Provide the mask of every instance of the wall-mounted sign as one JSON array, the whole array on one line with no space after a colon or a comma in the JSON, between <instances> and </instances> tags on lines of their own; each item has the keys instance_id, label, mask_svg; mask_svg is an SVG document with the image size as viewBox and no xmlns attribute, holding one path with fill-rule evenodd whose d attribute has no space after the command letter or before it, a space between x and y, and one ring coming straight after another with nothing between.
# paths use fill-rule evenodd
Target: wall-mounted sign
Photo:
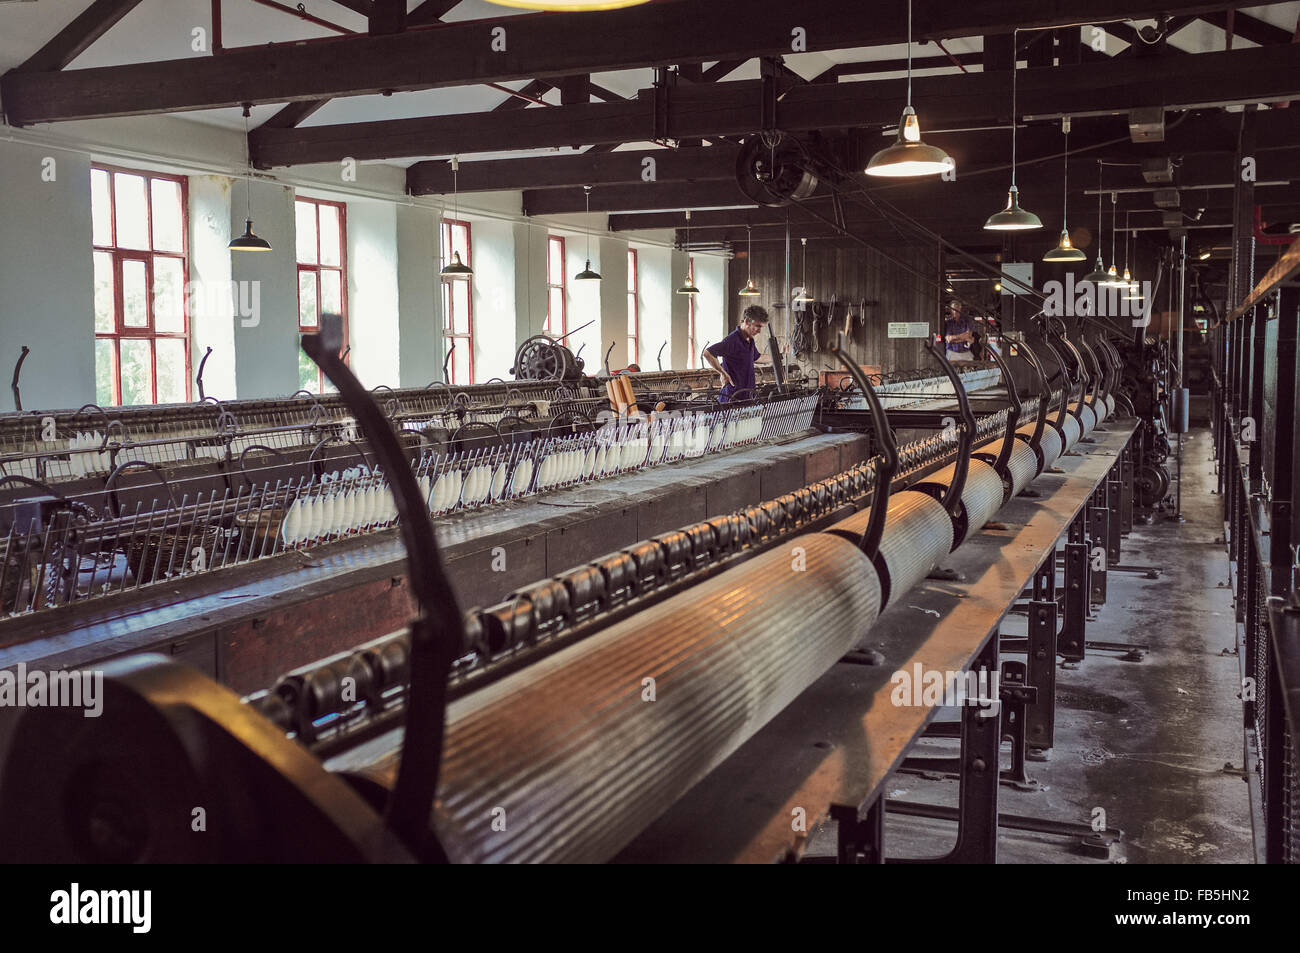
<instances>
[{"instance_id":1,"label":"wall-mounted sign","mask_svg":"<svg viewBox=\"0 0 1300 953\"><path fill-rule=\"evenodd\" d=\"M888 322L887 338L917 338L924 339L930 336L930 326L924 322Z\"/></svg>"}]
</instances>

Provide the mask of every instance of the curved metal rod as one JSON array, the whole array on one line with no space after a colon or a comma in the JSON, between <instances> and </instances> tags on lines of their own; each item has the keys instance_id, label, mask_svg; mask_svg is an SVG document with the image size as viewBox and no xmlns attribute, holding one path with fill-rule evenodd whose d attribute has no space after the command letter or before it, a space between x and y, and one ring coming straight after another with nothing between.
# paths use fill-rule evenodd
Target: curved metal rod
<instances>
[{"instance_id":1,"label":"curved metal rod","mask_svg":"<svg viewBox=\"0 0 1300 953\"><path fill-rule=\"evenodd\" d=\"M106 427L110 420L105 409L100 405L93 403L88 403L81 406L73 416L74 420L82 415L86 410L91 409L95 411L104 418Z\"/></svg>"},{"instance_id":2,"label":"curved metal rod","mask_svg":"<svg viewBox=\"0 0 1300 953\"><path fill-rule=\"evenodd\" d=\"M203 377L206 365L214 349L210 346L207 347L196 374L196 383L200 397L200 401L206 400L206 396L203 381Z\"/></svg>"},{"instance_id":3,"label":"curved metal rod","mask_svg":"<svg viewBox=\"0 0 1300 953\"><path fill-rule=\"evenodd\" d=\"M314 465L317 469L317 476L323 475L324 469L324 461L316 462L315 458L319 450L330 442L350 444L360 457L364 465L369 469L373 469L369 458L355 439L346 439L333 435L328 435L314 446L306 461L310 465ZM375 408L378 411L377 404Z\"/></svg>"},{"instance_id":4,"label":"curved metal rod","mask_svg":"<svg viewBox=\"0 0 1300 953\"><path fill-rule=\"evenodd\" d=\"M959 375L943 350L938 348L932 340L926 340L926 349L940 363L953 386L962 422L962 428L959 438L957 458L955 462L953 479L943 494L942 502L950 517L956 518L961 511L964 488L969 467L971 447L977 427L964 386Z\"/></svg>"},{"instance_id":5,"label":"curved metal rod","mask_svg":"<svg viewBox=\"0 0 1300 953\"><path fill-rule=\"evenodd\" d=\"M1078 347L1081 353L1085 355L1093 371L1094 378L1093 393L1093 405L1094 409L1097 402L1104 399L1107 375L1103 371L1101 363L1098 359L1097 354L1087 342L1085 337L1081 335Z\"/></svg>"},{"instance_id":6,"label":"curved metal rod","mask_svg":"<svg viewBox=\"0 0 1300 953\"><path fill-rule=\"evenodd\" d=\"M16 474L0 475L0 485L11 482L15 482L38 488L48 493L63 502L67 502L67 498L62 493L45 483L35 479Z\"/></svg>"},{"instance_id":7,"label":"curved metal rod","mask_svg":"<svg viewBox=\"0 0 1300 953\"><path fill-rule=\"evenodd\" d=\"M1060 369L1062 378L1061 405L1054 425L1064 433L1063 427L1065 417L1070 413L1069 404L1073 398L1074 380L1061 354L1052 342L1050 331L1044 330L1043 345L1051 352Z\"/></svg>"},{"instance_id":8,"label":"curved metal rod","mask_svg":"<svg viewBox=\"0 0 1300 953\"><path fill-rule=\"evenodd\" d=\"M15 365L12 378L11 387L13 393L16 411L20 412L23 411L19 383L22 366L30 352L30 348L26 345L22 346L20 355Z\"/></svg>"},{"instance_id":9,"label":"curved metal rod","mask_svg":"<svg viewBox=\"0 0 1300 953\"><path fill-rule=\"evenodd\" d=\"M302 336L302 347L337 389L372 445L387 474L399 516L398 523L407 552L409 575L420 614L411 623L410 685L407 698L404 742L395 785L386 810L386 823L422 859L446 860L431 821L443 747L447 680L453 659L464 649L462 614L443 566L429 516L417 480L389 424L355 376L336 355L342 340L341 317L324 315L321 333Z\"/></svg>"},{"instance_id":10,"label":"curved metal rod","mask_svg":"<svg viewBox=\"0 0 1300 953\"><path fill-rule=\"evenodd\" d=\"M668 342L666 341L661 344L661 346L657 354L657 359L658 369L661 373L663 371L662 362L662 352L666 347Z\"/></svg>"},{"instance_id":11,"label":"curved metal rod","mask_svg":"<svg viewBox=\"0 0 1300 953\"><path fill-rule=\"evenodd\" d=\"M1018 341L1016 346L1025 352L1028 361L1035 372L1039 382L1039 405L1034 432L1030 439L1030 444L1036 450L1040 446L1050 407L1052 392L1051 386L1041 362L1036 354L1025 340Z\"/></svg>"},{"instance_id":12,"label":"curved metal rod","mask_svg":"<svg viewBox=\"0 0 1300 953\"><path fill-rule=\"evenodd\" d=\"M112 432L115 427L119 430L124 440L127 436L127 432L124 424L120 419L115 418L107 421L105 428L105 432L98 451L103 452L107 449Z\"/></svg>"},{"instance_id":13,"label":"curved metal rod","mask_svg":"<svg viewBox=\"0 0 1300 953\"><path fill-rule=\"evenodd\" d=\"M145 469L149 470L157 475L168 496L169 502L174 508L177 504L173 492L161 467L148 461L134 460L117 465L105 481L105 491L108 502L115 518L120 517L120 503L114 485L119 475L130 469Z\"/></svg>"},{"instance_id":14,"label":"curved metal rod","mask_svg":"<svg viewBox=\"0 0 1300 953\"><path fill-rule=\"evenodd\" d=\"M244 448L239 455L238 460L239 468L244 481L251 487L253 484L251 478L247 475L245 467L245 458L248 452L252 450L261 450L266 451L281 459L286 459L285 455L276 449L266 445L257 444L253 444Z\"/></svg>"},{"instance_id":15,"label":"curved metal rod","mask_svg":"<svg viewBox=\"0 0 1300 953\"><path fill-rule=\"evenodd\" d=\"M1113 371L1114 379L1111 393L1112 392L1120 395L1123 381L1124 361L1123 357L1116 345L1108 339L1104 339L1104 343L1109 350L1113 358Z\"/></svg>"},{"instance_id":16,"label":"curved metal rod","mask_svg":"<svg viewBox=\"0 0 1300 953\"><path fill-rule=\"evenodd\" d=\"M1091 408L1094 405L1086 400L1090 389L1095 390L1095 383L1081 353L1068 336L1068 331L1063 322L1058 320L1060 329L1057 335L1063 347L1068 350L1074 360L1080 385L1079 403L1085 404Z\"/></svg>"},{"instance_id":17,"label":"curved metal rod","mask_svg":"<svg viewBox=\"0 0 1300 953\"><path fill-rule=\"evenodd\" d=\"M994 464L995 470L1000 474L1005 472L1015 443L1015 437L1022 408L1022 404L1008 364L1003 357L991 343L985 343L984 348L992 356L1000 371L1011 405L1008 410L1007 428L1001 449Z\"/></svg>"},{"instance_id":18,"label":"curved metal rod","mask_svg":"<svg viewBox=\"0 0 1300 953\"><path fill-rule=\"evenodd\" d=\"M613 374L609 365L609 358L612 351L616 345L616 342L612 342L605 353L603 362L606 374L612 377Z\"/></svg>"},{"instance_id":19,"label":"curved metal rod","mask_svg":"<svg viewBox=\"0 0 1300 953\"><path fill-rule=\"evenodd\" d=\"M457 345L453 339L452 345L445 355L443 363L443 383L445 387L449 374L449 363Z\"/></svg>"},{"instance_id":20,"label":"curved metal rod","mask_svg":"<svg viewBox=\"0 0 1300 953\"><path fill-rule=\"evenodd\" d=\"M861 389L871 410L875 433L881 452L882 460L876 474L876 484L873 490L872 508L862 537L859 542L859 549L874 562L884 531L892 480L897 471L899 460L895 440L885 411L874 389L859 366L848 358L842 349L844 335L841 331L831 352L842 363Z\"/></svg>"}]
</instances>

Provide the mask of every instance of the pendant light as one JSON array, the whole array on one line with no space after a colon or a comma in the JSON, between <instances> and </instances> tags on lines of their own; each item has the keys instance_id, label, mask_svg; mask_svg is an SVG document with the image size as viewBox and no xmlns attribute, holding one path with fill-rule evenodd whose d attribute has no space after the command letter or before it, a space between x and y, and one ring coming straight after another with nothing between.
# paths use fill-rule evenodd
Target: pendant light
<instances>
[{"instance_id":1,"label":"pendant light","mask_svg":"<svg viewBox=\"0 0 1300 953\"><path fill-rule=\"evenodd\" d=\"M1126 241L1125 258L1126 266L1124 272L1124 277L1129 293L1126 297L1126 300L1134 301L1142 298L1140 282L1133 280L1128 266L1129 258L1129 246L1132 235L1132 230L1128 227L1130 212L1126 212Z\"/></svg>"},{"instance_id":2,"label":"pendant light","mask_svg":"<svg viewBox=\"0 0 1300 953\"><path fill-rule=\"evenodd\" d=\"M748 279L745 286L739 293L740 296L749 297L756 297L761 295L760 291L755 285L752 276L752 230L751 226L747 225L748 249L747 255L748 275Z\"/></svg>"},{"instance_id":3,"label":"pendant light","mask_svg":"<svg viewBox=\"0 0 1300 953\"><path fill-rule=\"evenodd\" d=\"M806 303L814 301L814 297L809 294L806 279L806 261L807 237L801 238L802 252L802 277L801 281L802 285L799 295L794 298L794 301L800 303Z\"/></svg>"},{"instance_id":4,"label":"pendant light","mask_svg":"<svg viewBox=\"0 0 1300 953\"><path fill-rule=\"evenodd\" d=\"M1103 287L1127 287L1127 282L1119 276L1117 271L1115 250L1116 240L1116 215L1117 193L1112 191L1111 195L1112 201L1112 263L1107 271L1106 276L1100 283Z\"/></svg>"},{"instance_id":5,"label":"pendant light","mask_svg":"<svg viewBox=\"0 0 1300 953\"><path fill-rule=\"evenodd\" d=\"M597 281L602 280L602 276L591 268L590 249L590 195L593 187L585 184L584 189L586 197L586 211L588 222L586 241L587 255L586 264L583 270L575 276L575 280L584 281Z\"/></svg>"},{"instance_id":6,"label":"pendant light","mask_svg":"<svg viewBox=\"0 0 1300 953\"><path fill-rule=\"evenodd\" d=\"M556 12L587 12L619 9L644 4L651 0L488 0L488 2L507 7Z\"/></svg>"},{"instance_id":7,"label":"pendant light","mask_svg":"<svg viewBox=\"0 0 1300 953\"><path fill-rule=\"evenodd\" d=\"M1098 161L1099 180L1098 193L1098 218L1097 243L1098 253L1094 270L1084 277L1083 281L1097 284L1106 280L1108 276L1103 260L1101 252L1102 222L1102 208L1101 204L1102 186L1102 163Z\"/></svg>"},{"instance_id":8,"label":"pendant light","mask_svg":"<svg viewBox=\"0 0 1300 953\"><path fill-rule=\"evenodd\" d=\"M251 159L251 150L248 145L249 123L251 104L244 103L243 110L248 177L246 181L246 228L244 234L230 241L227 246L229 250L250 251L271 251L272 247L269 242L257 236L253 231L253 224L251 216L251 190L253 173Z\"/></svg>"},{"instance_id":9,"label":"pendant light","mask_svg":"<svg viewBox=\"0 0 1300 953\"><path fill-rule=\"evenodd\" d=\"M902 114L895 143L872 156L865 170L868 175L887 177L904 177L941 174L953 167L953 161L942 149L922 143L918 117L911 103L912 3L907 1L908 28L907 69L907 102Z\"/></svg>"},{"instance_id":10,"label":"pendant light","mask_svg":"<svg viewBox=\"0 0 1300 953\"><path fill-rule=\"evenodd\" d=\"M1011 180L1006 207L988 218L984 226L985 230L1012 231L1021 231L1042 228L1042 221L1034 214L1020 208L1018 189L1015 182L1016 164L1016 143L1018 118L1016 110L1016 93L1017 59L1014 49L1014 40L1019 31L1014 31L1013 37L1012 88L1012 109L1011 114L1012 136L1012 151Z\"/></svg>"},{"instance_id":11,"label":"pendant light","mask_svg":"<svg viewBox=\"0 0 1300 953\"><path fill-rule=\"evenodd\" d=\"M1062 127L1065 138L1063 184L1063 227L1058 245L1047 252L1043 257L1044 262L1062 263L1084 261L1087 257L1081 250L1074 247L1071 242L1068 229L1068 160L1069 156L1068 139L1070 128L1070 116L1062 119Z\"/></svg>"},{"instance_id":12,"label":"pendant light","mask_svg":"<svg viewBox=\"0 0 1300 953\"><path fill-rule=\"evenodd\" d=\"M451 262L442 268L440 275L444 277L460 280L469 280L473 275L472 269L464 264L458 251L453 249L451 253ZM458 157L452 157L451 162L451 167L453 174L453 198L454 204L453 221L458 221L458 174L459 162Z\"/></svg>"},{"instance_id":13,"label":"pendant light","mask_svg":"<svg viewBox=\"0 0 1300 953\"><path fill-rule=\"evenodd\" d=\"M1129 250L1132 233L1130 225L1131 210L1127 210L1126 216L1125 268L1122 276L1125 284L1130 290L1136 290L1138 286L1138 282L1133 279L1129 266L1130 256Z\"/></svg>"},{"instance_id":14,"label":"pendant light","mask_svg":"<svg viewBox=\"0 0 1300 953\"><path fill-rule=\"evenodd\" d=\"M694 284L692 271L689 261L690 231L691 210L686 210L685 214L686 218L686 235L685 248L688 258L688 269L686 278L682 287L678 288L676 293L682 295L695 295L699 294L699 290Z\"/></svg>"}]
</instances>

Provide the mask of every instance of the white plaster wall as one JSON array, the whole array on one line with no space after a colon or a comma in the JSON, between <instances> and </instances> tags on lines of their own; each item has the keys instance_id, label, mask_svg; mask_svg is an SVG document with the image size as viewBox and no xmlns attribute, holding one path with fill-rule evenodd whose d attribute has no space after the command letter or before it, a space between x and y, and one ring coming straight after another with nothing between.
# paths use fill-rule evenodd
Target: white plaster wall
<instances>
[{"instance_id":1,"label":"white plaster wall","mask_svg":"<svg viewBox=\"0 0 1300 953\"><path fill-rule=\"evenodd\" d=\"M191 286L190 313L192 370L196 374L208 347L213 348L203 374L205 394L220 399L232 399L237 393L235 331L237 322L245 319L235 314L243 305L256 303L250 287L239 301L240 289L231 285L231 252L227 247L232 235L231 197L232 180L224 176L189 176L189 265ZM199 400L198 387L193 387L192 397Z\"/></svg>"},{"instance_id":2,"label":"white plaster wall","mask_svg":"<svg viewBox=\"0 0 1300 953\"><path fill-rule=\"evenodd\" d=\"M349 316L350 366L367 389L383 384L395 388L400 382L400 341L397 227L396 207L390 203L355 200L347 203L348 303Z\"/></svg>"},{"instance_id":3,"label":"white plaster wall","mask_svg":"<svg viewBox=\"0 0 1300 953\"><path fill-rule=\"evenodd\" d=\"M0 409L14 410L8 382L23 345L31 348L20 383L24 409L74 408L95 400L94 295L90 201L90 162L88 157L0 140L0 372L6 385L0 391ZM42 180L45 158L53 158L53 181Z\"/></svg>"}]
</instances>

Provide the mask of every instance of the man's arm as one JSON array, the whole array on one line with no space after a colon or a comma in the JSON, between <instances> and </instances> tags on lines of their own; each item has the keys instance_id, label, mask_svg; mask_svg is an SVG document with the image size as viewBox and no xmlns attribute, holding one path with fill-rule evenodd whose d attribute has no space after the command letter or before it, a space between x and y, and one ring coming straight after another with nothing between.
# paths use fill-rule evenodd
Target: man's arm
<instances>
[{"instance_id":1,"label":"man's arm","mask_svg":"<svg viewBox=\"0 0 1300 953\"><path fill-rule=\"evenodd\" d=\"M716 356L707 348L703 351L703 355L706 361L715 371L721 375L724 384L729 385L734 387L734 382L719 362Z\"/></svg>"}]
</instances>

